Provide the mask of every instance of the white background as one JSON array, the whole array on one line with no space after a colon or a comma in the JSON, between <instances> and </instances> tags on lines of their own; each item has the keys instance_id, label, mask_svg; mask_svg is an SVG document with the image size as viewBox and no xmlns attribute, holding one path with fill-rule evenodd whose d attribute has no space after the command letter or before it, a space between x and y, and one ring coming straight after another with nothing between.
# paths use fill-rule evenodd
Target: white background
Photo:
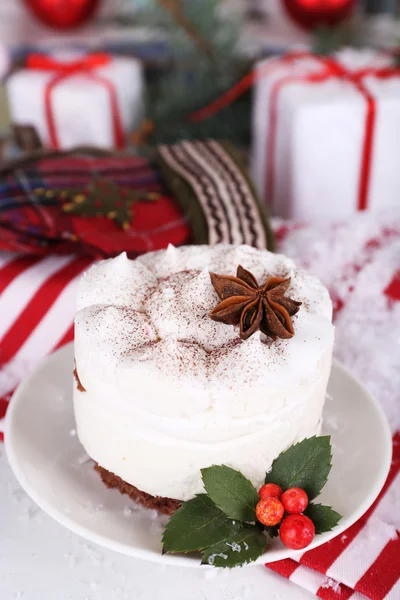
<instances>
[{"instance_id":1,"label":"white background","mask_svg":"<svg viewBox=\"0 0 400 600\"><path fill-rule=\"evenodd\" d=\"M0 442L0 492L1 496L0 525L0 600L247 600L311 600L314 596L262 566L257 566L227 571L167 567L126 557L92 544L65 529L41 511L22 490L12 474L6 459L4 447Z\"/></svg>"}]
</instances>

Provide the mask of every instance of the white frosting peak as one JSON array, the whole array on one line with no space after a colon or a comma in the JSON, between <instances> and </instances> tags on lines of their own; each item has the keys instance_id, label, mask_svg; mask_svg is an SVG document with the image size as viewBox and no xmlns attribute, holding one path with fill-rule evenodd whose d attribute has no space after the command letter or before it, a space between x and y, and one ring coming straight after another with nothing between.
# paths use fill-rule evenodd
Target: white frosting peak
<instances>
[{"instance_id":1,"label":"white frosting peak","mask_svg":"<svg viewBox=\"0 0 400 600\"><path fill-rule=\"evenodd\" d=\"M86 307L85 312L78 312L76 323L78 336L83 315L87 325L88 343L94 345L99 356L108 357L112 347L114 365L124 362L124 368L136 373L137 365L145 360L147 367L161 376L165 367L167 376L187 383L185 406L190 402L190 386L196 377L195 372L201 371L201 378L208 383L204 392L209 397L208 406L220 403L223 396L237 397L239 391L263 385L266 367L271 386L286 385L289 380L312 376L324 347L330 347L333 337L331 321L332 307L327 291L316 278L301 270L296 270L292 261L283 256L259 251L247 246L218 246L213 248L201 246L175 248L170 245L167 250L148 254L131 262L124 253L115 259L106 260L90 268L82 280L79 291L78 308ZM230 275L235 274L238 263L253 272L261 285L271 275L289 275L292 279L288 295L303 302L300 312L293 319L296 334L292 340L271 342L258 332L247 341L240 341L238 328L213 321L209 316L210 311L220 301L210 281L210 271ZM169 351L162 345L147 343L156 339L166 342L168 348L179 347L185 366L191 373L188 379L178 363L170 364ZM198 364L193 357L192 343L205 355ZM227 399L230 411L236 403ZM106 373L100 372L97 378L108 378ZM92 303L97 309L87 310ZM254 407L255 412L259 404L258 398ZM229 392L228 380L233 391Z\"/></svg>"},{"instance_id":2,"label":"white frosting peak","mask_svg":"<svg viewBox=\"0 0 400 600\"><path fill-rule=\"evenodd\" d=\"M78 290L77 305L78 310L99 303L107 305L124 306L137 310L143 306L143 302L147 289L155 285L156 280L152 272L140 262L129 260L125 252L113 259L108 259L95 264L84 273Z\"/></svg>"}]
</instances>

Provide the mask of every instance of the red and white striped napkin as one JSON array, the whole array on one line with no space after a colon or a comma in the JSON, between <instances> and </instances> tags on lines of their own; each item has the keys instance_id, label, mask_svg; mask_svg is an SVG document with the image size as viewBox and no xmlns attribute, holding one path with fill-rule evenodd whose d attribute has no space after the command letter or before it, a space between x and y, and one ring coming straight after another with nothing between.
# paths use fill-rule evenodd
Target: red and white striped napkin
<instances>
[{"instance_id":1,"label":"red and white striped napkin","mask_svg":"<svg viewBox=\"0 0 400 600\"><path fill-rule=\"evenodd\" d=\"M298 563L290 559L269 564L270 568L309 590L321 598L340 600L370 598L374 600L400 600L400 413L399 404L400 376L399 362L400 332L400 214L391 211L372 215L368 213L356 215L349 223L315 228L279 222L275 223L280 239L280 249L319 276L331 291L336 306L336 356L352 370L381 402L393 429L394 453L390 474L380 497L361 519L345 532L319 548L304 553ZM80 275L92 260L74 256L26 257L2 253L0 261L0 419L4 417L10 395L18 383L36 368L39 361L50 352L73 339L76 285Z\"/></svg>"}]
</instances>

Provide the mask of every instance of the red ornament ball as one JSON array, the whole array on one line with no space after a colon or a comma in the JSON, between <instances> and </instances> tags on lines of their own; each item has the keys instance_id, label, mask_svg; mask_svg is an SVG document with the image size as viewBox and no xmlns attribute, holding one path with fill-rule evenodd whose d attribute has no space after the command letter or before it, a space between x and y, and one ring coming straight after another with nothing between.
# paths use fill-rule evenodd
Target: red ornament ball
<instances>
[{"instance_id":1,"label":"red ornament ball","mask_svg":"<svg viewBox=\"0 0 400 600\"><path fill-rule=\"evenodd\" d=\"M321 25L325 25L332 26L337 24L349 17L353 10L356 3L356 0L283 0L284 5L291 18L299 25L309 30Z\"/></svg>"},{"instance_id":2,"label":"red ornament ball","mask_svg":"<svg viewBox=\"0 0 400 600\"><path fill-rule=\"evenodd\" d=\"M60 29L67 29L76 27L83 24L91 18L100 3L100 0L24 0L25 4L35 16L39 20L46 25Z\"/></svg>"},{"instance_id":3,"label":"red ornament ball","mask_svg":"<svg viewBox=\"0 0 400 600\"><path fill-rule=\"evenodd\" d=\"M279 531L280 539L284 545L291 549L298 550L305 548L311 543L315 535L315 528L311 519L303 514L292 514L284 518L281 524Z\"/></svg>"},{"instance_id":4,"label":"red ornament ball","mask_svg":"<svg viewBox=\"0 0 400 600\"><path fill-rule=\"evenodd\" d=\"M282 489L279 485L272 483L267 483L269 484L264 484L260 489L258 493L261 499L265 499L271 497L280 498L282 494Z\"/></svg>"},{"instance_id":5,"label":"red ornament ball","mask_svg":"<svg viewBox=\"0 0 400 600\"><path fill-rule=\"evenodd\" d=\"M306 508L308 504L308 497L305 491L299 488L290 488L282 494L281 501L284 507L285 511L291 514L294 513L302 513Z\"/></svg>"},{"instance_id":6,"label":"red ornament ball","mask_svg":"<svg viewBox=\"0 0 400 600\"><path fill-rule=\"evenodd\" d=\"M256 506L256 516L258 520L264 525L268 526L272 526L276 525L281 521L284 514L284 508L282 504L279 499L273 497L269 497L259 501Z\"/></svg>"}]
</instances>

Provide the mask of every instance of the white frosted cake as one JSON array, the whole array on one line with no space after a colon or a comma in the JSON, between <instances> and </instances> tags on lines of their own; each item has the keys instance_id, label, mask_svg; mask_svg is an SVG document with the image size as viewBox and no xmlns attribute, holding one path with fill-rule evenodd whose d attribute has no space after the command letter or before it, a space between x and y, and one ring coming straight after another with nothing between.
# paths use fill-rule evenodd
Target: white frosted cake
<instances>
[{"instance_id":1,"label":"white frosted cake","mask_svg":"<svg viewBox=\"0 0 400 600\"><path fill-rule=\"evenodd\" d=\"M241 471L258 489L274 459L295 442L319 433L328 379L330 374L334 336L331 301L327 289L314 277L299 268L285 256L244 246L212 246L171 247L130 260L124 255L95 264L85 273L80 283L75 328L75 356L78 385L74 389L74 404L78 436L89 455L109 477L108 484L136 490L161 499L187 500L203 490L200 469L208 466L224 464ZM275 311L270 320L285 325L290 339L274 339L255 326L256 310L248 313L254 332L241 340L239 325L226 324L232 316L223 322L214 321L209 315L224 297L223 292L218 296L209 273L234 277L239 264L247 270L243 280L244 297L234 306L258 301L259 293L251 290L250 271L261 287L270 278L291 279L283 285L285 297L269 301ZM285 323L282 306L290 312L290 321Z\"/></svg>"}]
</instances>

